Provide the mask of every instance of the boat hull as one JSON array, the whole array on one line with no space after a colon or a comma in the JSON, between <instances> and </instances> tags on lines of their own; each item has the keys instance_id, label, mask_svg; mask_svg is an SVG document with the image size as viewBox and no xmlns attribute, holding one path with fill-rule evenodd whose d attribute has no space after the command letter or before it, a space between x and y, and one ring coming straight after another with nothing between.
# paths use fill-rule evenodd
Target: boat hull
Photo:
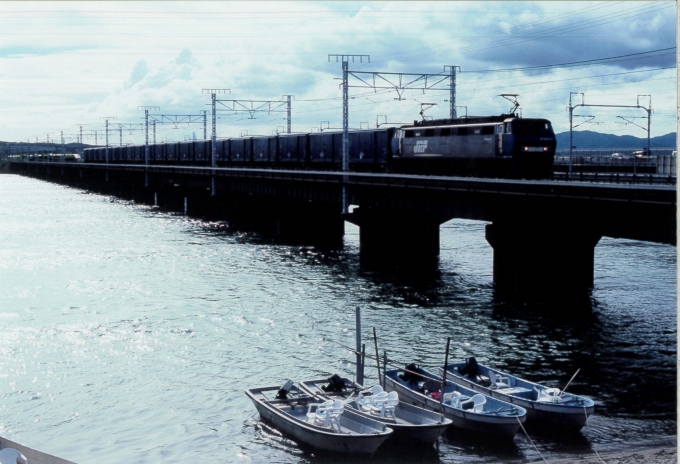
<instances>
[{"instance_id":1,"label":"boat hull","mask_svg":"<svg viewBox=\"0 0 680 464\"><path fill-rule=\"evenodd\" d=\"M455 370L458 364L451 364L447 370L447 379L467 388L486 395L524 408L527 412L527 420L533 423L549 424L555 426L576 431L581 429L587 422L587 418L594 413L594 401L580 396L575 396L578 400L573 403L560 404L541 402L503 393L504 392L483 386L461 375ZM522 380L523 382L537 387L541 385ZM438 374L443 375L443 368L439 367ZM500 371L496 371L503 375L508 375Z\"/></svg>"},{"instance_id":2,"label":"boat hull","mask_svg":"<svg viewBox=\"0 0 680 464\"><path fill-rule=\"evenodd\" d=\"M397 420L377 417L359 410L359 406L353 401L347 403L355 412L375 421L381 422L393 430L391 441L407 441L425 444L433 444L445 431L452 424L451 420L431 410L418 407L409 402L400 401L395 410L395 416ZM314 380L300 382L301 389L311 395L324 398L346 400L353 396L352 389L339 392L326 392L319 387L325 383L325 380ZM360 385L354 384L356 390L362 389Z\"/></svg>"},{"instance_id":3,"label":"boat hull","mask_svg":"<svg viewBox=\"0 0 680 464\"><path fill-rule=\"evenodd\" d=\"M526 419L526 415L519 416L495 416L473 413L450 407L444 405L443 410L444 416L452 421L452 426L458 428L481 433L511 438L515 436L519 429L522 422ZM442 406L440 402L421 393L413 390L387 375L385 378L385 389L389 391L397 391L403 401L407 401L416 406L440 412L442 411Z\"/></svg>"},{"instance_id":4,"label":"boat hull","mask_svg":"<svg viewBox=\"0 0 680 464\"><path fill-rule=\"evenodd\" d=\"M286 412L285 408L275 407L272 402L262 401L250 390L246 390L246 394L250 397L262 419L287 435L300 442L317 449L334 452L372 455L391 434L392 430L377 422L367 420L346 409L340 418L340 423L343 429L343 433L338 433L326 428L311 424ZM276 392L276 386L270 389Z\"/></svg>"},{"instance_id":5,"label":"boat hull","mask_svg":"<svg viewBox=\"0 0 680 464\"><path fill-rule=\"evenodd\" d=\"M50 455L33 449L10 440L0 437L0 451L7 448L12 448L22 453L27 459L27 464L76 464L71 461Z\"/></svg>"},{"instance_id":6,"label":"boat hull","mask_svg":"<svg viewBox=\"0 0 680 464\"><path fill-rule=\"evenodd\" d=\"M434 444L449 426L453 425L453 421L448 420L444 415L443 420L435 424L426 424L420 425L406 424L389 421L383 421L387 426L393 430L391 441L406 441L425 444ZM418 407L416 405L405 403L400 403L396 408L395 413L398 418L404 417L405 413L409 408Z\"/></svg>"}]
</instances>

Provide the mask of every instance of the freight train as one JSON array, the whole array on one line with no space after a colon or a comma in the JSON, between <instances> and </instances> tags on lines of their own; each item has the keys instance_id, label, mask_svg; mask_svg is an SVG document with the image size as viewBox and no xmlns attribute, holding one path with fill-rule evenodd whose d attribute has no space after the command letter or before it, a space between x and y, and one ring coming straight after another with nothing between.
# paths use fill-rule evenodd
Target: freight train
<instances>
[{"instance_id":1,"label":"freight train","mask_svg":"<svg viewBox=\"0 0 680 464\"><path fill-rule=\"evenodd\" d=\"M419 121L406 125L384 129L349 131L349 165L351 171L384 172L442 175L523 178L549 178L552 174L556 140L550 121L543 119L520 118L513 114ZM321 132L301 134L285 134L222 139L215 141L216 163L218 167L261 167L283 169L340 170L342 163L342 132ZM212 142L208 140L189 141L149 145L149 164L207 166L212 164ZM145 164L145 145L109 147L108 163L115 163ZM84 149L84 162L106 163L106 148Z\"/></svg>"}]
</instances>

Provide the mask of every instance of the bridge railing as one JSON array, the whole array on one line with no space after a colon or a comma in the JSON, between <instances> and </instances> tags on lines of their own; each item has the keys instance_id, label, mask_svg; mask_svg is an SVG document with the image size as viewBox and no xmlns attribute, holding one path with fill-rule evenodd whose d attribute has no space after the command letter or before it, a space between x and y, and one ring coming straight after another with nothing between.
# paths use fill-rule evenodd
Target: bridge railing
<instances>
[{"instance_id":1,"label":"bridge railing","mask_svg":"<svg viewBox=\"0 0 680 464\"><path fill-rule=\"evenodd\" d=\"M654 154L650 156L632 155L626 155L619 153L612 155L605 156L601 155L555 155L555 166L576 166L611 167L613 171L617 168L645 168L646 172L652 171L658 174L670 175L675 176L677 172L677 157L672 152L669 154Z\"/></svg>"},{"instance_id":2,"label":"bridge railing","mask_svg":"<svg viewBox=\"0 0 680 464\"><path fill-rule=\"evenodd\" d=\"M572 150L572 156L597 156L610 157L615 154L625 157L633 157L636 153L640 153L646 151L646 148L633 149L629 148L603 148L599 149L578 149ZM673 152L677 150L676 148L667 147L663 148L650 148L650 155L655 156L670 156ZM558 149L556 152L556 156L569 156L569 149Z\"/></svg>"}]
</instances>

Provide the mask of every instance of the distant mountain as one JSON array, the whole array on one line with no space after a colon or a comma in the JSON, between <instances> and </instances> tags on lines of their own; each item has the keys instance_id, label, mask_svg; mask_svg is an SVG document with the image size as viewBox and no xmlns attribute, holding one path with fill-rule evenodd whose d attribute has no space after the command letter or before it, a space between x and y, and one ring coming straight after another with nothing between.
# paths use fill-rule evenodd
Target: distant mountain
<instances>
[{"instance_id":1,"label":"distant mountain","mask_svg":"<svg viewBox=\"0 0 680 464\"><path fill-rule=\"evenodd\" d=\"M622 136L600 133L592 131L573 131L573 145L578 149L608 149L612 148L633 149L639 149L646 148L647 144L647 137ZM676 132L664 135L650 138L650 146L653 148L671 148L676 146ZM556 134L557 146L557 150L568 150L569 146L569 132L564 132Z\"/></svg>"}]
</instances>

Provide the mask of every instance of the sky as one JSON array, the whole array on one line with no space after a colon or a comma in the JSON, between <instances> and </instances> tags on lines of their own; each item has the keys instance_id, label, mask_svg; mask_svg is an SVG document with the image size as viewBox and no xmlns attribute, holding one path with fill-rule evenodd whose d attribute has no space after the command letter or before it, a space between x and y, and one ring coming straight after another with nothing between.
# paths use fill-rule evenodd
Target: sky
<instances>
[{"instance_id":1,"label":"sky","mask_svg":"<svg viewBox=\"0 0 680 464\"><path fill-rule=\"evenodd\" d=\"M450 116L450 66L456 66L456 111L458 115L495 115L510 111L514 105L500 94L516 94L522 117L548 118L558 133L570 130L568 104L613 105L617 107L580 106L573 110L573 130L590 130L619 135L647 136L647 111L638 107L651 108L651 137L677 131L676 3L672 1L542 2L509 1L365 2L218 2L6 2L0 2L0 141L59 141L62 130L67 143L75 141L82 125L85 143L105 145L105 118L110 120L110 146L122 143L144 143L145 105L153 118L165 122L156 126L157 142L204 138L203 111L207 111L207 136L211 134L211 95L205 89L227 89L217 93L217 137L268 135L287 129L286 94L291 96L291 131L312 132L342 128L342 63L330 55L358 55L349 59L349 128L356 129L412 122L423 117L442 118ZM181 116L195 122L177 125L170 122ZM418 78L410 90L398 88L402 85ZM234 108L260 109L251 114Z\"/></svg>"}]
</instances>

